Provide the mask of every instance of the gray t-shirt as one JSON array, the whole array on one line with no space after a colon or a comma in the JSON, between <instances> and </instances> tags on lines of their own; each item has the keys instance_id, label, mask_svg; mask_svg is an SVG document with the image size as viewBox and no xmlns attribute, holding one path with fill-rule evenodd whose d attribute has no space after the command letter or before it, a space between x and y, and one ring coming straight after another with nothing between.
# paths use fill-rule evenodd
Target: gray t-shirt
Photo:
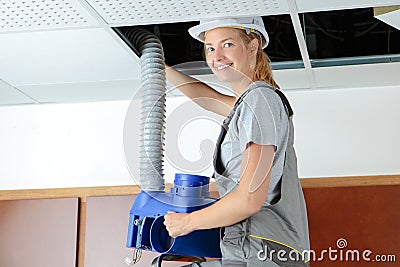
<instances>
[{"instance_id":1,"label":"gray t-shirt","mask_svg":"<svg viewBox=\"0 0 400 267\"><path fill-rule=\"evenodd\" d=\"M219 188L221 197L227 194L236 188L240 181L242 156L244 151L251 142L261 145L271 145L275 146L275 152L270 181L266 205L273 204L279 200L280 196L280 180L282 175L289 132L289 120L284 106L280 98L271 86L264 82L259 81L251 84L246 90L250 90L236 110L229 125L229 129L221 146L221 160L225 170L222 175L229 178L230 182L224 183L226 188Z\"/></svg>"}]
</instances>

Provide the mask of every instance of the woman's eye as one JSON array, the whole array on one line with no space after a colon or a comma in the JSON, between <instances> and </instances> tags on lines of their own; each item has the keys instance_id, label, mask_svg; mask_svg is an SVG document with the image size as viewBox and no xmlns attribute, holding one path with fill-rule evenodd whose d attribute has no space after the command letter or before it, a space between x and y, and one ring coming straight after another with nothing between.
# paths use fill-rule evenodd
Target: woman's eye
<instances>
[{"instance_id":1,"label":"woman's eye","mask_svg":"<svg viewBox=\"0 0 400 267\"><path fill-rule=\"evenodd\" d=\"M231 43L225 43L224 46L226 48L232 47L234 45Z\"/></svg>"},{"instance_id":2,"label":"woman's eye","mask_svg":"<svg viewBox=\"0 0 400 267\"><path fill-rule=\"evenodd\" d=\"M210 53L214 51L215 49L212 47L208 47L207 50L208 53Z\"/></svg>"}]
</instances>

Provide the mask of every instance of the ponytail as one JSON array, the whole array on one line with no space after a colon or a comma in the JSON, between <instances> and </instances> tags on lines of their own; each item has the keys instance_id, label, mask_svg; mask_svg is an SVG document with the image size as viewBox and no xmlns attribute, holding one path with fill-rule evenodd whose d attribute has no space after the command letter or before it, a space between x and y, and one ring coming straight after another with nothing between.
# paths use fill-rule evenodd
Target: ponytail
<instances>
[{"instance_id":1,"label":"ponytail","mask_svg":"<svg viewBox=\"0 0 400 267\"><path fill-rule=\"evenodd\" d=\"M254 39L259 40L259 44L256 59L255 74L253 78L255 82L256 81L263 81L269 84L276 89L280 89L279 85L275 81L273 77L272 69L270 63L271 62L267 54L263 51L260 36L255 33L248 34L244 31L239 29L237 31L246 46Z\"/></svg>"}]
</instances>

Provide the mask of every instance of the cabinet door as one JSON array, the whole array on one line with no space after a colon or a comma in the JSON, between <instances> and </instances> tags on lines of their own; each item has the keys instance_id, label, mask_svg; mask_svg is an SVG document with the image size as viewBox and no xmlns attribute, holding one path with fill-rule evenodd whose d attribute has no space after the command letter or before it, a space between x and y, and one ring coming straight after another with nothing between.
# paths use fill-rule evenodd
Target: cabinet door
<instances>
[{"instance_id":1,"label":"cabinet door","mask_svg":"<svg viewBox=\"0 0 400 267\"><path fill-rule=\"evenodd\" d=\"M76 263L78 200L78 198L65 198L60 199L21 200L0 201L0 266L15 267L27 266L34 267L75 267Z\"/></svg>"},{"instance_id":2,"label":"cabinet door","mask_svg":"<svg viewBox=\"0 0 400 267\"><path fill-rule=\"evenodd\" d=\"M106 196L104 197L88 197L86 204L86 227L85 250L85 267L125 267L128 265L123 261L127 257L132 257L133 250L126 248L126 241L130 209L134 201L135 196ZM142 256L141 260L135 266L139 267L144 266L149 267L152 259L159 255L152 252L145 251ZM182 263L167 262L161 266L182 266Z\"/></svg>"},{"instance_id":3,"label":"cabinet door","mask_svg":"<svg viewBox=\"0 0 400 267\"><path fill-rule=\"evenodd\" d=\"M311 248L313 250L311 266L316 267L344 267L348 266L367 267L373 266L394 267L399 267L400 235L400 184L391 186L368 186L313 188L305 188L304 193L306 199L309 223Z\"/></svg>"}]
</instances>

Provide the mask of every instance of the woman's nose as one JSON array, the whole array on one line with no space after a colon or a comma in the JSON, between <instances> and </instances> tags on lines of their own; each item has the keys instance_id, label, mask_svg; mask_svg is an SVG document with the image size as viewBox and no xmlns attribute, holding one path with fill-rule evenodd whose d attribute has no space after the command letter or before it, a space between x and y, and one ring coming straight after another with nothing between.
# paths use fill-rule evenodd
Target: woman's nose
<instances>
[{"instance_id":1,"label":"woman's nose","mask_svg":"<svg viewBox=\"0 0 400 267\"><path fill-rule=\"evenodd\" d=\"M216 48L213 54L213 56L212 61L217 62L218 62L224 59L224 55L222 50L218 48Z\"/></svg>"}]
</instances>

